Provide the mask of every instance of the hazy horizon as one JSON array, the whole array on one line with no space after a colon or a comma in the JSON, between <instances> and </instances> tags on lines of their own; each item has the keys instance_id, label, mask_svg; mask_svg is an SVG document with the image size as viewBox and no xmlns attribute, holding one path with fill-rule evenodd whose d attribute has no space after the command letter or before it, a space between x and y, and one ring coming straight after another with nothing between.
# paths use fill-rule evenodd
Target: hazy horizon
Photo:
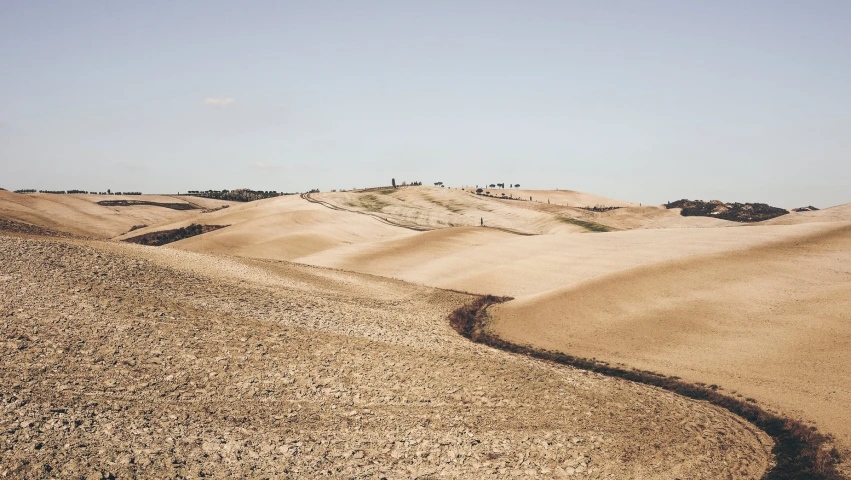
<instances>
[{"instance_id":1,"label":"hazy horizon","mask_svg":"<svg viewBox=\"0 0 851 480\"><path fill-rule=\"evenodd\" d=\"M10 1L0 19L0 52L4 60L0 99L0 188L19 189L173 192L191 190L247 188L293 192L387 185L391 179L455 186L505 182L531 189L572 189L650 205L681 198L767 203L788 208L812 204L821 208L849 202L851 101L851 32L846 28L851 8L848 2L634 2L309 2L149 2L143 3Z\"/></svg>"}]
</instances>

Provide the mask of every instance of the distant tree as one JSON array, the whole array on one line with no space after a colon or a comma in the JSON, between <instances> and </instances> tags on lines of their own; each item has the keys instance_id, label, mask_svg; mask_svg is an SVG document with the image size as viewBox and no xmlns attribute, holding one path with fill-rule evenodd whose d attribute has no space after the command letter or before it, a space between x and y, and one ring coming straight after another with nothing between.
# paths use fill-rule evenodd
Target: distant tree
<instances>
[{"instance_id":1,"label":"distant tree","mask_svg":"<svg viewBox=\"0 0 851 480\"><path fill-rule=\"evenodd\" d=\"M395 178L392 178L391 181L393 188L396 188L396 185Z\"/></svg>"},{"instance_id":2,"label":"distant tree","mask_svg":"<svg viewBox=\"0 0 851 480\"><path fill-rule=\"evenodd\" d=\"M496 186L495 184L491 184L490 183L489 188L495 188Z\"/></svg>"},{"instance_id":3,"label":"distant tree","mask_svg":"<svg viewBox=\"0 0 851 480\"><path fill-rule=\"evenodd\" d=\"M477 188L476 191L477 194L481 194L483 191L483 189L481 188Z\"/></svg>"},{"instance_id":4,"label":"distant tree","mask_svg":"<svg viewBox=\"0 0 851 480\"><path fill-rule=\"evenodd\" d=\"M514 184L515 188L519 188L520 186L520 184L515 184L515 186Z\"/></svg>"},{"instance_id":5,"label":"distant tree","mask_svg":"<svg viewBox=\"0 0 851 480\"><path fill-rule=\"evenodd\" d=\"M107 191L108 196L109 195L111 195L111 191L109 188Z\"/></svg>"}]
</instances>

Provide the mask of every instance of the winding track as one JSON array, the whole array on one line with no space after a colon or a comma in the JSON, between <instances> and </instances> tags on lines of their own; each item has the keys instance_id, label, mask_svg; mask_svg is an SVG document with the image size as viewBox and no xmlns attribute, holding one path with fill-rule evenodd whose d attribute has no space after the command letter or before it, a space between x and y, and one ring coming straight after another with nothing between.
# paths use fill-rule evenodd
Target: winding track
<instances>
[{"instance_id":1,"label":"winding track","mask_svg":"<svg viewBox=\"0 0 851 480\"><path fill-rule=\"evenodd\" d=\"M420 225L399 222L374 214L352 209L347 209L331 203L311 197L311 193L304 193L299 196L309 202L321 205L333 210L342 211L370 216L386 224L416 231L431 231L437 229ZM507 233L523 236L534 236L539 234L524 232L509 228L494 226L487 226L487 228L503 231Z\"/></svg>"},{"instance_id":2,"label":"winding track","mask_svg":"<svg viewBox=\"0 0 851 480\"><path fill-rule=\"evenodd\" d=\"M324 201L312 198L310 193L302 193L300 197L312 203L318 204L333 210L343 211L360 214L372 217L383 223L390 225L417 231L429 231L434 229L412 224L407 224L396 222L384 217L374 214L351 209L346 209Z\"/></svg>"}]
</instances>

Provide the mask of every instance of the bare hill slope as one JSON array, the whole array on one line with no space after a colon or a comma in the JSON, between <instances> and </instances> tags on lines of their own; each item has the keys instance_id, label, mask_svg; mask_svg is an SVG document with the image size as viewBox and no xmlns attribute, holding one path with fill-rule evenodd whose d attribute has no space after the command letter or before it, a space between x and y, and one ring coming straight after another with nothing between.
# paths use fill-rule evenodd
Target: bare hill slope
<instances>
[{"instance_id":1,"label":"bare hill slope","mask_svg":"<svg viewBox=\"0 0 851 480\"><path fill-rule=\"evenodd\" d=\"M570 205L547 204L545 197L540 197L543 201L528 201L527 191L504 190L506 196L513 195L514 199L505 199L476 195L473 191L467 190L420 186L364 192L331 192L312 195L313 197L345 209L378 214L399 223L412 224L434 229L455 226L479 226L483 220L486 226L502 228L523 233L541 234L561 231L584 232L584 228L561 221L561 217L576 218L592 221L597 215L577 208L582 202ZM561 192L560 199L578 199L589 195L575 192Z\"/></svg>"},{"instance_id":2,"label":"bare hill slope","mask_svg":"<svg viewBox=\"0 0 851 480\"><path fill-rule=\"evenodd\" d=\"M148 195L136 196L73 194L69 195L47 194L17 194L0 190L0 218L22 222L49 229L94 238L111 238L124 233L134 226L143 225L154 225L197 216L204 209L216 208L234 203L188 197ZM198 209L179 210L155 205L102 206L96 202L117 200L138 201L142 200L155 203L170 204L178 203L196 207Z\"/></svg>"},{"instance_id":3,"label":"bare hill slope","mask_svg":"<svg viewBox=\"0 0 851 480\"><path fill-rule=\"evenodd\" d=\"M134 245L21 239L0 235L0 309L2 334L0 372L0 475L15 477L298 477L519 477L586 476L592 478L757 478L768 468L770 440L727 412L652 388L543 363L472 344L449 328L447 314L470 297L357 274Z\"/></svg>"},{"instance_id":4,"label":"bare hill slope","mask_svg":"<svg viewBox=\"0 0 851 480\"><path fill-rule=\"evenodd\" d=\"M787 238L799 237L830 228L830 224L807 224L796 226L767 226L740 228L653 229L591 234L562 234L531 236L519 236L493 229L476 227L457 227L396 239L337 247L300 258L299 262L397 278L412 282L479 293L518 297L546 292L632 268L697 255L735 250Z\"/></svg>"},{"instance_id":5,"label":"bare hill slope","mask_svg":"<svg viewBox=\"0 0 851 480\"><path fill-rule=\"evenodd\" d=\"M836 434L846 447L851 444L851 393L847 379L851 374L851 324L847 313L851 310L851 222L829 224L807 235L736 250L629 269L546 293L522 298L493 308L493 331L511 341L611 361L709 383L715 383L817 422L822 430Z\"/></svg>"},{"instance_id":6,"label":"bare hill slope","mask_svg":"<svg viewBox=\"0 0 851 480\"><path fill-rule=\"evenodd\" d=\"M851 203L848 203L815 211L793 212L788 215L769 220L765 224L772 224L783 225L809 223L851 221Z\"/></svg>"},{"instance_id":7,"label":"bare hill slope","mask_svg":"<svg viewBox=\"0 0 851 480\"><path fill-rule=\"evenodd\" d=\"M153 231L184 227L194 222L212 225L228 225L225 228L171 244L172 247L195 251L222 253L247 257L281 260L291 260L339 246L415 235L414 231L388 225L368 216L330 209L304 200L297 196L283 196L239 205L191 219L176 222L134 232L118 239Z\"/></svg>"}]
</instances>

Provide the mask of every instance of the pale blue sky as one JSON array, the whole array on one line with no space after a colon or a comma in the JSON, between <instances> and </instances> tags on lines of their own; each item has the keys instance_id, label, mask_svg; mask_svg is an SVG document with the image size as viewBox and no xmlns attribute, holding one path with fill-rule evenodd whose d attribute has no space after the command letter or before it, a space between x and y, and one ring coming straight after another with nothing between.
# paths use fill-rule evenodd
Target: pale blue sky
<instances>
[{"instance_id":1,"label":"pale blue sky","mask_svg":"<svg viewBox=\"0 0 851 480\"><path fill-rule=\"evenodd\" d=\"M570 188L648 204L684 198L762 201L786 207L814 204L822 207L851 201L851 2L845 1L516 1L252 1L0 1L0 188L165 191L239 187L296 191L381 185L396 180L442 181L450 185L519 182L525 188Z\"/></svg>"}]
</instances>

